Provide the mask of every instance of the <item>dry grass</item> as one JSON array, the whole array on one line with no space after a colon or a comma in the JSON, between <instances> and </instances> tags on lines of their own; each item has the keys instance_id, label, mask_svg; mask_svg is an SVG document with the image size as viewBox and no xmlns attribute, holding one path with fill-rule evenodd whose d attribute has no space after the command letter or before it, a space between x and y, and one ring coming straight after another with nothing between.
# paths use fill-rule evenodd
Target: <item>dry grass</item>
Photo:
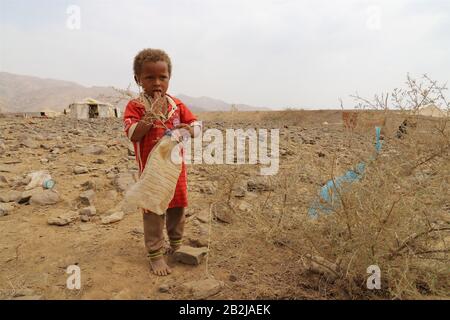
<instances>
[{"instance_id":1,"label":"dry grass","mask_svg":"<svg viewBox=\"0 0 450 320\"><path fill-rule=\"evenodd\" d=\"M423 86L414 94L429 97L424 100L411 94L408 107L390 110L382 105L375 111L361 111L360 122L355 133L357 140L351 138L348 145L346 139L340 140L343 148L350 146L354 159L367 162L363 179L339 189L339 203L335 204L333 213L320 215L318 219L310 219L304 209L316 195L303 188L305 167L297 165L305 161L304 154L298 155L298 161L282 167L278 175L269 180L274 189L258 199L257 210L243 214L235 210L236 214L251 227L268 245L292 252L298 269L285 275L282 280L292 298L305 297L305 288L313 289L320 293L319 297L343 299L399 299L450 298L449 274L450 234L450 129L448 118L433 119L418 116L417 111L420 106L430 102L426 99L441 100L445 109L449 107L442 93L446 89L435 84L431 87ZM297 124L309 116L308 111L287 110L270 114L270 122L287 125ZM368 276L367 268L372 265L378 265L381 271L381 290L369 290L366 285ZM222 178L223 183L217 197L230 200L230 194L240 172L235 171ZM374 124L384 124L385 139L381 153L374 158ZM319 173L330 180L343 173L335 168L339 154L334 154L329 161L327 172ZM402 140L395 137L399 124L406 118L414 119L415 127L408 128L408 132ZM268 120L266 114L261 114L259 120L263 123ZM387 95L375 100L374 104L381 101L386 102ZM335 118L341 118L338 110Z\"/></svg>"}]
</instances>

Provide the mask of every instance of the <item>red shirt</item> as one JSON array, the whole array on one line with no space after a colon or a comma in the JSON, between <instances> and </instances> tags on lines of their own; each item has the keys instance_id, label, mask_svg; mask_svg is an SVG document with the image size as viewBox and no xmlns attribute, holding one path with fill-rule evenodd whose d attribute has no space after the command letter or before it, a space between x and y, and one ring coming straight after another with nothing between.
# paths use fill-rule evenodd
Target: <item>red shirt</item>
<instances>
[{"instance_id":1,"label":"red shirt","mask_svg":"<svg viewBox=\"0 0 450 320\"><path fill-rule=\"evenodd\" d=\"M156 121L153 126L139 142L133 142L137 162L138 162L140 174L144 171L148 156L155 145L164 135L166 129L162 126L160 121ZM167 113L168 115L174 107L176 110L164 124L168 129L172 129L177 125L183 123L190 124L197 120L196 116L178 99L167 95L169 101ZM124 114L124 127L125 133L130 139L137 124L145 114L145 107L136 98L127 104ZM183 160L182 167L173 198L169 204L168 208L179 207L187 207L187 177L185 164Z\"/></svg>"}]
</instances>

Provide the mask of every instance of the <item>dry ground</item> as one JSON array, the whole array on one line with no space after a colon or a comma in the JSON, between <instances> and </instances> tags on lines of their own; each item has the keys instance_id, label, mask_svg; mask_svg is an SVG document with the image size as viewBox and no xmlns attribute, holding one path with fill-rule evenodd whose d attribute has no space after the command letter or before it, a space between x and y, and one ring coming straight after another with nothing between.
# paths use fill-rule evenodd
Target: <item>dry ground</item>
<instances>
[{"instance_id":1,"label":"dry ground","mask_svg":"<svg viewBox=\"0 0 450 320\"><path fill-rule=\"evenodd\" d=\"M105 225L101 224L100 217L120 202L123 196L116 182L119 176L135 172L137 168L134 159L128 155L127 142L123 134L120 120L71 121L65 118L49 119L12 119L0 118L1 138L4 143L4 150L0 155L1 174L9 181L20 181L24 174L45 169L50 171L61 199L57 204L44 206L15 204L13 210L7 215L0 217L0 299L12 299L20 289L32 289L29 294L47 299L169 299L192 298L177 289L185 282L213 277L224 282L223 290L209 299L329 299L338 296L319 276L308 273L300 262L300 255L290 244L290 237L273 237L274 225L280 222L290 235L296 234L296 220L308 219L307 210L322 184L329 179L333 162L337 163L333 170L339 174L361 160L361 156L373 147L374 132L357 131L351 141L342 124L340 111L292 111L287 113L267 112L216 113L201 114L199 118L205 121L205 128L280 128L280 172L276 177L259 178L257 165L188 165L188 179L189 201L186 242L193 246L210 245L209 259L198 266L189 266L171 262L173 274L167 277L157 277L151 274L144 248L141 215L137 212L128 214L119 222ZM78 197L86 180L95 183L97 216L87 222L77 221L62 227L47 224L47 219L58 210L66 211L79 209ZM81 268L82 290L69 290L66 286L66 268L75 263ZM220 211L231 219L231 223L224 223L217 219L205 223L196 217L208 217L211 207L213 212ZM78 150L89 145L100 145L106 149L101 155L82 155ZM0 192L5 193L12 189L23 191L24 185L3 185ZM39 145L32 148L19 145L28 136ZM78 165L86 166L90 172L74 175L73 168ZM260 190L248 190L249 180L262 186ZM295 172L297 179L294 184L288 178ZM160 292L162 284L169 289ZM393 121L392 127L398 126L398 120Z\"/></svg>"}]
</instances>

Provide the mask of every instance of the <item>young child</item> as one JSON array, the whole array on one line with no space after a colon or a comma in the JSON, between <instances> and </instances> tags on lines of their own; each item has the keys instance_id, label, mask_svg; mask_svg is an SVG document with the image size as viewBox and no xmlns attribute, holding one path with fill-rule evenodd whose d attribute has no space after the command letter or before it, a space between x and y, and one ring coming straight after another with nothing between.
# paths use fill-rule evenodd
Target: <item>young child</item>
<instances>
[{"instance_id":1,"label":"young child","mask_svg":"<svg viewBox=\"0 0 450 320\"><path fill-rule=\"evenodd\" d=\"M148 157L153 148L164 135L167 129L186 129L193 138L195 129L196 135L199 131L196 127L200 125L195 116L181 101L167 94L172 68L171 60L164 51L157 49L144 49L137 54L134 60L134 79L143 91L138 99L131 100L127 105L124 114L124 129L127 136L133 143L140 174L143 172ZM175 190L174 196L169 205L165 215L158 215L149 211L143 210L144 234L145 245L149 255L152 270L156 275L163 276L170 274L171 270L164 259L164 224L166 224L167 232L170 242L169 252L174 252L180 247L183 235L185 220L184 208L188 206L187 197L187 177L185 164L183 161L181 172ZM145 104L151 105L153 112L146 112ZM155 114L159 114L163 117L157 118Z\"/></svg>"}]
</instances>

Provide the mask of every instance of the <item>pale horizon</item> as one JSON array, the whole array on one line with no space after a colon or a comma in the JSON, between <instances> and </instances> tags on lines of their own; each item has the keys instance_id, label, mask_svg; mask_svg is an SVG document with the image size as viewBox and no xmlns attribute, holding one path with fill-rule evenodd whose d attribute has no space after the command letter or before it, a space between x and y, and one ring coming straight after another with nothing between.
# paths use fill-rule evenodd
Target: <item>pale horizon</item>
<instances>
[{"instance_id":1,"label":"pale horizon","mask_svg":"<svg viewBox=\"0 0 450 320\"><path fill-rule=\"evenodd\" d=\"M450 2L442 0L384 0L304 1L275 0L243 1L136 1L132 4L115 1L48 1L33 2L0 0L0 71L23 75L74 82L87 87L96 86L125 88L131 83L135 89L132 71L133 58L138 51L147 47L165 49L172 58L173 72L169 92L175 95L183 94L194 97L209 97L227 102L276 109L294 108L315 109L338 109L341 97L347 110L354 106L349 95L357 92L366 97L403 86L408 72L415 78L425 74L442 83L448 82L450 75L450 44L447 37L450 26Z\"/></svg>"}]
</instances>

